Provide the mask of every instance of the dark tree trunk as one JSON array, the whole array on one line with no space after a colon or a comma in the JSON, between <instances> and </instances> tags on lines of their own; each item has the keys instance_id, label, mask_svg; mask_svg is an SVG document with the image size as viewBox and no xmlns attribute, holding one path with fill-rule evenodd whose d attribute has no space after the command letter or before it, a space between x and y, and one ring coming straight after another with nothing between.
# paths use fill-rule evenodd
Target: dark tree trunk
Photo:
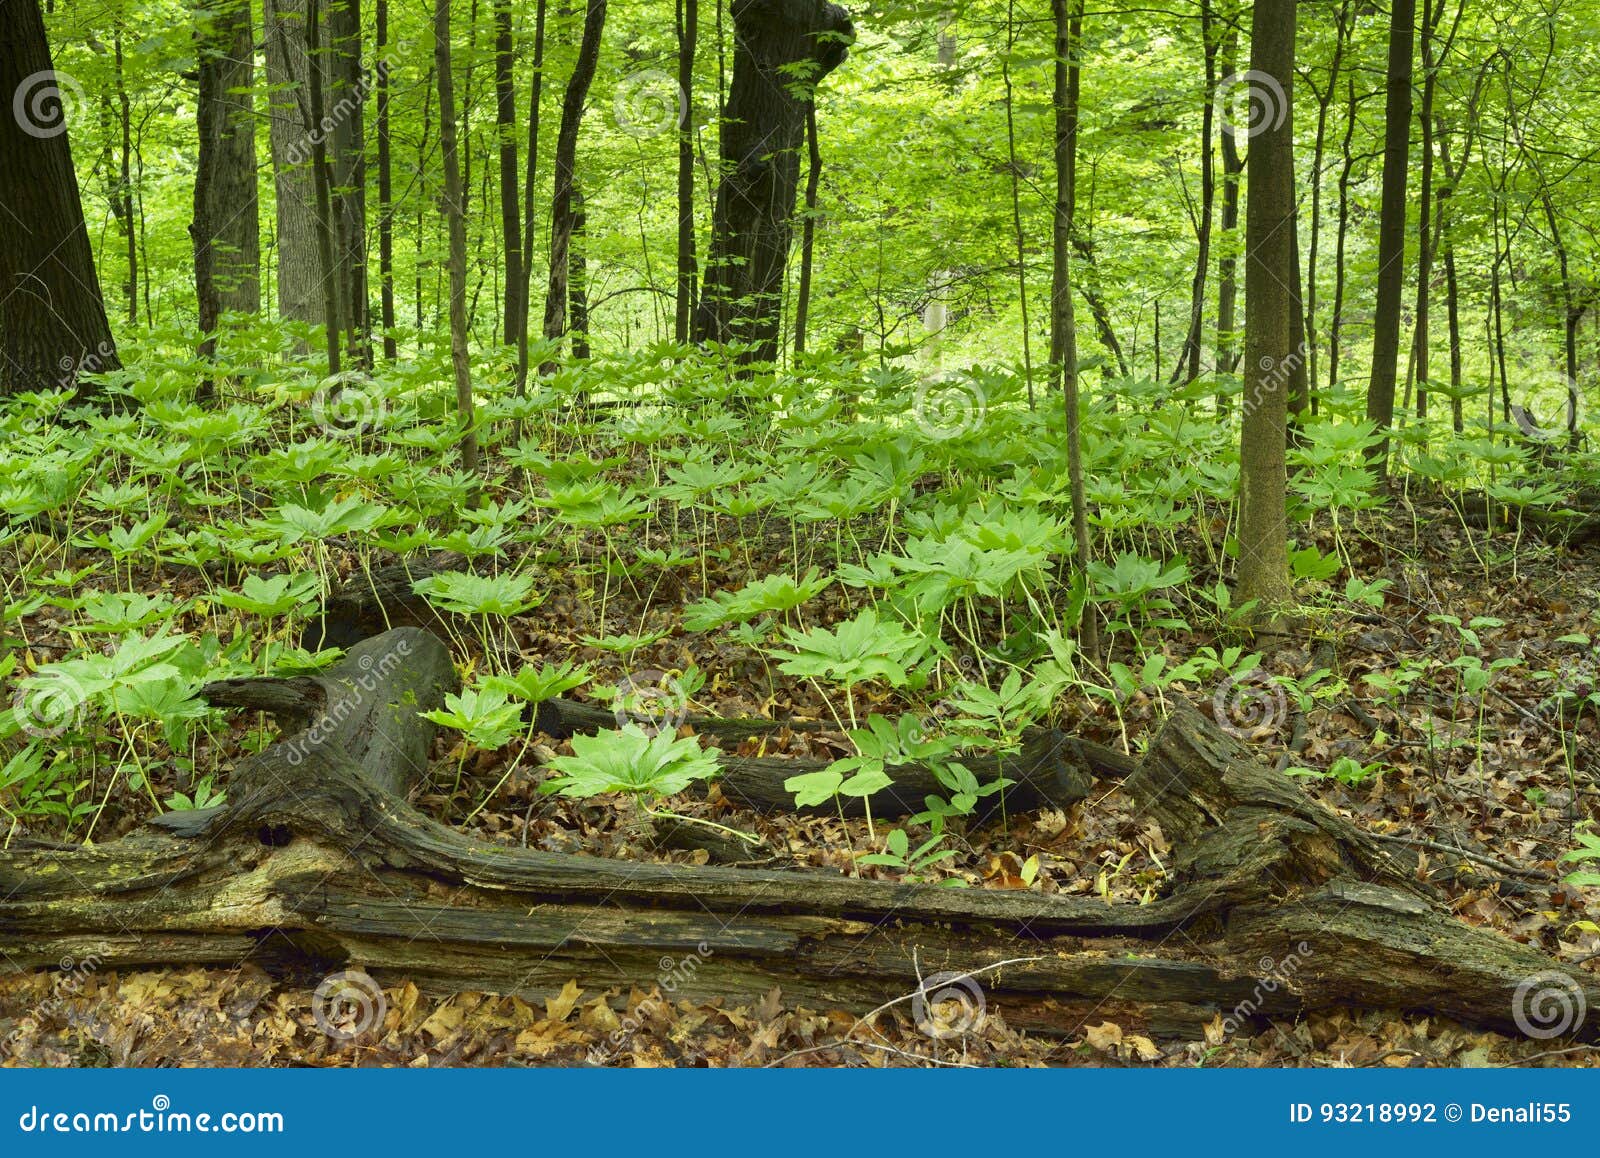
<instances>
[{"instance_id":1,"label":"dark tree trunk","mask_svg":"<svg viewBox=\"0 0 1600 1158\"><path fill-rule=\"evenodd\" d=\"M1224 239L1218 263L1217 368L1220 373L1233 373L1238 361L1237 306L1237 258L1241 176L1244 168L1243 158L1232 132L1221 133L1221 148L1223 176L1223 203L1219 225ZM1237 11L1230 11L1221 46L1221 72L1232 77L1237 67L1238 30L1232 21L1237 18ZM1225 400L1219 399L1219 409L1225 408Z\"/></svg>"},{"instance_id":2,"label":"dark tree trunk","mask_svg":"<svg viewBox=\"0 0 1600 1158\"><path fill-rule=\"evenodd\" d=\"M329 0L326 18L325 75L329 77L327 113L334 122L330 136L334 219L341 304L349 352L356 364L371 368L371 324L368 297L366 230L365 81L362 60L361 0Z\"/></svg>"},{"instance_id":3,"label":"dark tree trunk","mask_svg":"<svg viewBox=\"0 0 1600 1158\"><path fill-rule=\"evenodd\" d=\"M1377 290L1374 324L1373 358L1366 404L1366 417L1377 425L1383 437L1368 453L1369 462L1381 477L1387 472L1389 444L1388 431L1393 424L1400 334L1400 311L1405 271L1406 192L1412 107L1411 88L1415 34L1415 0L1393 0L1388 45L1388 84L1385 117L1385 140L1380 215Z\"/></svg>"},{"instance_id":4,"label":"dark tree trunk","mask_svg":"<svg viewBox=\"0 0 1600 1158\"><path fill-rule=\"evenodd\" d=\"M1310 236L1304 292L1304 324L1306 373L1309 389L1318 381L1317 359L1320 342L1317 330L1317 315L1323 174L1326 151L1328 114L1338 87L1343 59L1350 36L1350 0L1343 0L1338 14L1335 47L1330 65L1327 86L1318 96L1317 122L1311 178L1310 203ZM1316 403L1313 396L1312 405L1314 412Z\"/></svg>"},{"instance_id":5,"label":"dark tree trunk","mask_svg":"<svg viewBox=\"0 0 1600 1158\"><path fill-rule=\"evenodd\" d=\"M693 82L698 33L698 0L677 0L676 17L678 44L678 83L682 114L678 130L677 204L678 226L674 340L684 344L690 338L698 273L696 257ZM809 251L807 247L802 270L802 298L797 314L797 349L803 349L803 312L809 281ZM808 207L815 207L814 187L808 181ZM811 236L809 216L806 237L808 247ZM815 141L814 112L810 138Z\"/></svg>"},{"instance_id":6,"label":"dark tree trunk","mask_svg":"<svg viewBox=\"0 0 1600 1158\"><path fill-rule=\"evenodd\" d=\"M531 273L535 232L534 211L539 153L547 0L537 0L532 66L533 72L529 104L523 210L522 246L517 295L519 311L517 318L516 342L517 350L516 391L519 396L524 393L529 365L529 317L531 305Z\"/></svg>"},{"instance_id":7,"label":"dark tree trunk","mask_svg":"<svg viewBox=\"0 0 1600 1158\"><path fill-rule=\"evenodd\" d=\"M68 141L67 107L58 88L38 0L8 0L0 5L0 90L9 101L0 122L0 296L0 394L71 387L81 373L120 369L99 285Z\"/></svg>"},{"instance_id":8,"label":"dark tree trunk","mask_svg":"<svg viewBox=\"0 0 1600 1158\"><path fill-rule=\"evenodd\" d=\"M1337 383L1340 359L1344 301L1346 285L1346 255L1350 209L1350 188L1354 164L1353 141L1357 120L1357 103L1355 91L1355 79L1352 74L1347 81L1347 121L1342 143L1342 160L1337 190L1338 206L1334 269L1334 293L1330 319L1328 384L1331 391Z\"/></svg>"},{"instance_id":9,"label":"dark tree trunk","mask_svg":"<svg viewBox=\"0 0 1600 1158\"><path fill-rule=\"evenodd\" d=\"M389 69L388 0L375 0L375 49L378 60L376 83L379 222L380 300L384 355L387 360L394 361L398 352L392 332L396 326L393 268L393 212Z\"/></svg>"},{"instance_id":10,"label":"dark tree trunk","mask_svg":"<svg viewBox=\"0 0 1600 1158\"><path fill-rule=\"evenodd\" d=\"M197 10L195 33L198 74L197 126L199 139L191 231L203 356L213 356L219 316L222 312L257 313L260 307L259 236L256 188L255 124L252 94L254 48L248 0L229 0L217 7Z\"/></svg>"},{"instance_id":11,"label":"dark tree trunk","mask_svg":"<svg viewBox=\"0 0 1600 1158\"><path fill-rule=\"evenodd\" d=\"M476 473L479 461L473 398L470 377L466 307L466 242L464 192L457 143L457 127L452 66L450 0L436 0L434 15L435 50L434 57L439 96L441 157L444 170L444 194L441 207L446 218L448 238L449 319L452 367L462 432L460 446L463 471Z\"/></svg>"},{"instance_id":12,"label":"dark tree trunk","mask_svg":"<svg viewBox=\"0 0 1600 1158\"><path fill-rule=\"evenodd\" d=\"M799 172L799 152L805 134L805 108L819 82L842 62L855 32L845 9L822 0L734 0L731 7L735 37L733 77L722 119L721 174L713 216L712 238L694 327L697 340L747 342L753 347L744 360L770 362L776 360L785 265L791 241Z\"/></svg>"},{"instance_id":13,"label":"dark tree trunk","mask_svg":"<svg viewBox=\"0 0 1600 1158\"><path fill-rule=\"evenodd\" d=\"M800 354L805 352L811 298L815 231L820 176L822 161L816 119L814 100L808 103L806 111L806 135L808 154L807 178L804 198L805 214L802 229L801 254L795 320L795 353ZM689 285L692 291L692 274Z\"/></svg>"},{"instance_id":14,"label":"dark tree trunk","mask_svg":"<svg viewBox=\"0 0 1600 1158\"><path fill-rule=\"evenodd\" d=\"M554 162L554 186L551 217L550 264L543 332L546 340L559 340L566 332L569 297L569 258L572 235L576 225L574 199L577 143L588 91L596 70L607 9L607 0L589 0L578 55L566 88ZM554 371L554 361L545 361L541 371Z\"/></svg>"},{"instance_id":15,"label":"dark tree trunk","mask_svg":"<svg viewBox=\"0 0 1600 1158\"><path fill-rule=\"evenodd\" d=\"M577 359L588 359L591 354L589 338L588 268L587 264L586 235L587 222L586 204L581 185L575 181L572 192L572 233L568 256L568 278L572 356Z\"/></svg>"},{"instance_id":16,"label":"dark tree trunk","mask_svg":"<svg viewBox=\"0 0 1600 1158\"><path fill-rule=\"evenodd\" d=\"M518 298L523 286L521 271L522 251L518 156L515 132L517 127L513 70L514 46L510 0L496 0L494 11L496 34L495 76L496 112L500 169L500 208L502 229L504 280L502 338L507 345L515 344L525 311Z\"/></svg>"},{"instance_id":17,"label":"dark tree trunk","mask_svg":"<svg viewBox=\"0 0 1600 1158\"><path fill-rule=\"evenodd\" d=\"M336 232L337 227L333 209L332 182L327 154L327 137L319 128L325 120L325 86L320 62L323 58L321 47L323 24L319 0L308 0L306 12L306 41L307 45L309 106L303 115L304 131L311 142L312 180L315 196L318 263L322 273L322 304L329 375L340 373L344 315L341 299Z\"/></svg>"}]
</instances>

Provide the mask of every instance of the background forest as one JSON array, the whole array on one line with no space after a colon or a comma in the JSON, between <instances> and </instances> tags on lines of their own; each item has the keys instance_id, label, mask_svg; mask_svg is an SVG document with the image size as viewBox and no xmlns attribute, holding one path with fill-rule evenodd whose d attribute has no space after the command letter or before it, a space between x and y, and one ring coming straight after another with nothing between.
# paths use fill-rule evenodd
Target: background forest
<instances>
[{"instance_id":1,"label":"background forest","mask_svg":"<svg viewBox=\"0 0 1600 1158\"><path fill-rule=\"evenodd\" d=\"M1600 380L1600 7L1590 0L1184 1L1166 7L1017 0L841 8L818 0L0 1L0 576L0 954L0 1055L26 1062L793 1064L1591 1064L1600 1011L1600 760L1600 460L1587 412Z\"/></svg>"}]
</instances>

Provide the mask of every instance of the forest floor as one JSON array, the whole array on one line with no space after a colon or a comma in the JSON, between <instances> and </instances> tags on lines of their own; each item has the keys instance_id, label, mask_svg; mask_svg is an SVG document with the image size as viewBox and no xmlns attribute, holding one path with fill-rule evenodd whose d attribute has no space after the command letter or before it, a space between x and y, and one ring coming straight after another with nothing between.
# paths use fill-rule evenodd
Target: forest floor
<instances>
[{"instance_id":1,"label":"forest floor","mask_svg":"<svg viewBox=\"0 0 1600 1158\"><path fill-rule=\"evenodd\" d=\"M1538 946L1565 964L1600 970L1600 894L1560 883L1578 824L1600 816L1600 728L1582 698L1595 690L1595 650L1558 637L1594 632L1600 600L1600 556L1468 529L1447 506L1398 501L1342 533L1354 574L1393 582L1373 614L1317 612L1266 659L1269 671L1321 691L1289 702L1247 738L1269 764L1345 771L1299 779L1306 790L1415 860L1417 871L1442 887L1460 919ZM104 972L65 964L63 972L0 975L0 1065L629 1065L652 1066L928 1065L1366 1066L1600 1064L1600 1047L1508 1038L1395 1011L1343 1012L1224 1033L1222 1013L1184 1040L1154 1042L1093 1016L1051 1038L1014 1031L993 1011L945 1037L919 1030L908 1000L863 1019L832 1009L791 1008L777 988L756 1006L679 1003L651 977L628 992L588 990L580 978L542 1004L487 994L427 995L405 980L385 978L383 1026L348 1044L323 1034L311 1012L317 977L271 976L256 967ZM1162 890L1171 855L1160 829L1137 813L1116 784L1104 784L1071 811L1015 815L955 838L956 855L931 872L979 888L1101 895L1110 903L1136 904ZM444 739L422 809L493 842L621 859L705 863L707 852L655 849L647 816L630 804L541 795L545 762L567 746L542 735L459 763ZM630 666L682 671L691 661L710 677L694 708L716 716L833 720L819 692L766 666L759 654L718 637L678 631L684 592L610 592L607 619L669 634L631 658ZM706 798L672 800L672 807L761 837L749 861L765 867L899 879L896 870L856 864L886 825L823 815L759 815L734 809L712 788ZM627 674L619 659L580 642L596 629L587 582L547 571L544 606L512 622L514 646L524 660L585 659L605 678ZM1059 724L1069 732L1137 752L1163 719L1163 696L1189 695L1206 714L1220 709L1209 690L1170 689L1110 704L1089 698L1065 704ZM745 744L742 754L838 757L852 753L841 732L784 730ZM136 827L149 808L146 794L118 789L94 835L101 842ZM1242 641L1194 631L1167 634L1171 658ZM1462 691L1462 672L1514 657L1480 695ZM219 768L255 745L252 722L239 720L230 733L237 749L209 752ZM34 648L49 653L53 627L47 607L26 625ZM148 583L182 596L185 576L149 573ZM793 573L780 544L766 570ZM851 593L835 587L828 596L842 606ZM663 978L682 963L662 960Z\"/></svg>"}]
</instances>

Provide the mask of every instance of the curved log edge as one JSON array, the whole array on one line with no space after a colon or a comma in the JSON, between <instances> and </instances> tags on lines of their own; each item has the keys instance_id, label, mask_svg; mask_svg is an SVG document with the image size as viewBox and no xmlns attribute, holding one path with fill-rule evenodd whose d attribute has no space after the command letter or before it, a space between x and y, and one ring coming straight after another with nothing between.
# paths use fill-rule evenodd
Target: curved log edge
<instances>
[{"instance_id":1,"label":"curved log edge","mask_svg":"<svg viewBox=\"0 0 1600 1158\"><path fill-rule=\"evenodd\" d=\"M433 727L416 714L438 704L456 681L446 647L431 633L409 626L363 641L326 673L299 681L212 685L216 700L282 712L286 735L232 770L228 806L92 848L18 847L0 853L0 951L27 968L93 955L103 968L181 964L231 966L246 958L276 968L364 968L381 980L409 979L432 991L478 990L548 997L569 980L620 992L651 983L663 953L693 951L700 963L677 996L753 1003L779 986L787 1004L865 1012L926 986L966 977L1013 1026L1066 1036L1107 1017L1156 1037L1196 1038L1208 1021L1231 1029L1337 1006L1432 1012L1509 1033L1530 1033L1531 1001L1556 988L1591 1011L1571 1028L1589 1038L1600 1030L1600 994L1591 975L1565 970L1543 953L1457 921L1428 888L1350 824L1309 799L1191 709L1179 704L1125 785L1180 849L1170 894L1142 906L1016 891L956 890L790 872L623 862L510 848L479 841L423 816L403 796L424 772Z\"/></svg>"}]
</instances>

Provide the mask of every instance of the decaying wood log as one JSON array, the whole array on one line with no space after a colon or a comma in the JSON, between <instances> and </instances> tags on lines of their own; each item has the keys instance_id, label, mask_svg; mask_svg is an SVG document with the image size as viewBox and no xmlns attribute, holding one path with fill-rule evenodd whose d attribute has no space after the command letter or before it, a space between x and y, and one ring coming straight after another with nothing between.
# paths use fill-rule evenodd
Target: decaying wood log
<instances>
[{"instance_id":1,"label":"decaying wood log","mask_svg":"<svg viewBox=\"0 0 1600 1158\"><path fill-rule=\"evenodd\" d=\"M102 968L183 963L368 969L380 982L410 979L431 991L484 990L547 997L575 977L587 989L649 988L674 958L674 998L752 1002L779 986L788 1004L865 1012L909 993L958 986L1015 1025L1068 1036L1104 1019L1148 1034L1194 1038L1208 1020L1232 1029L1335 1005L1435 1011L1472 1024L1526 1033L1529 984L1558 989L1595 1010L1565 1028L1592 1036L1600 1026L1600 995L1591 976L1562 969L1540 952L1455 920L1424 886L1351 825L1314 803L1191 709L1179 705L1125 785L1180 847L1171 892L1144 905L1111 905L1092 897L895 884L802 872L618 862L488 844L431 820L403 798L423 775L432 727L416 713L438 703L454 678L446 648L428 632L405 627L361 643L334 669L294 686L213 685L219 699L282 713L285 736L231 771L228 803L175 832L155 826L96 849L14 848L0 852L0 951L31 968L93 956Z\"/></svg>"}]
</instances>

